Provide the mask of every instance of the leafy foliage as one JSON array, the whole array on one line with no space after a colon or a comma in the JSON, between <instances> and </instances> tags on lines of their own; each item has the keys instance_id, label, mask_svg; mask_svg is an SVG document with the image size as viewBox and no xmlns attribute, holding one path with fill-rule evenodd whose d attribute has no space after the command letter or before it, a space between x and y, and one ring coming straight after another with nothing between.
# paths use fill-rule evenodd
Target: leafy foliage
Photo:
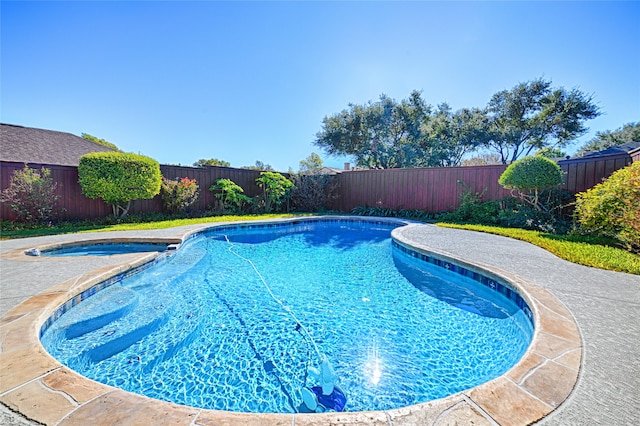
<instances>
[{"instance_id":1,"label":"leafy foliage","mask_svg":"<svg viewBox=\"0 0 640 426\"><path fill-rule=\"evenodd\" d=\"M520 83L510 90L503 90L493 95L486 109L488 115L487 146L493 148L501 157L503 164L512 162L537 150L547 147L563 147L587 131L584 121L598 117L600 113L598 107L592 102L592 98L575 89L567 91L563 88L552 89L550 81L538 79L530 82Z\"/></svg>"},{"instance_id":2,"label":"leafy foliage","mask_svg":"<svg viewBox=\"0 0 640 426\"><path fill-rule=\"evenodd\" d=\"M640 162L635 162L628 166L613 173L608 179L585 192L577 194L575 214L583 230L596 234L613 237L619 240L631 251L640 252Z\"/></svg>"},{"instance_id":3,"label":"leafy foliage","mask_svg":"<svg viewBox=\"0 0 640 426\"><path fill-rule=\"evenodd\" d=\"M430 112L430 107L425 104L419 92L413 91L409 99L398 103L385 95L381 95L378 102L361 105L349 104L349 109L323 119L322 130L317 133L314 144L326 150L329 155L353 155L358 166L368 168L410 167L416 156L417 145L413 142L419 137L421 124Z\"/></svg>"},{"instance_id":4,"label":"leafy foliage","mask_svg":"<svg viewBox=\"0 0 640 426\"><path fill-rule=\"evenodd\" d=\"M632 122L623 125L622 127L613 131L609 131L597 132L595 137L578 150L575 157L580 157L590 152L597 152L611 147L628 143L640 141L640 122Z\"/></svg>"},{"instance_id":5,"label":"leafy foliage","mask_svg":"<svg viewBox=\"0 0 640 426\"><path fill-rule=\"evenodd\" d=\"M290 176L294 185L290 195L291 203L295 211L310 212L315 212L322 211L328 208L331 201L337 197L337 186L332 176L319 174L295 174Z\"/></svg>"},{"instance_id":6,"label":"leafy foliage","mask_svg":"<svg viewBox=\"0 0 640 426\"><path fill-rule=\"evenodd\" d=\"M160 192L164 207L169 212L174 213L183 212L197 200L199 195L199 188L195 179L189 179L188 177L172 179L167 179L163 177Z\"/></svg>"},{"instance_id":7,"label":"leafy foliage","mask_svg":"<svg viewBox=\"0 0 640 426\"><path fill-rule=\"evenodd\" d=\"M434 218L433 214L418 209L410 210L405 209L397 210L381 207L377 207L357 206L352 210L352 214L360 216L390 217L402 218L416 220L426 221Z\"/></svg>"},{"instance_id":8,"label":"leafy foliage","mask_svg":"<svg viewBox=\"0 0 640 426\"><path fill-rule=\"evenodd\" d=\"M496 153L485 153L469 158L462 161L461 166L474 166L489 165L502 164L500 156Z\"/></svg>"},{"instance_id":9,"label":"leafy foliage","mask_svg":"<svg viewBox=\"0 0 640 426\"><path fill-rule=\"evenodd\" d=\"M257 160L253 166L243 166L242 169L254 170L259 171L264 171L275 172L275 169L269 164L267 164L259 160Z\"/></svg>"},{"instance_id":10,"label":"leafy foliage","mask_svg":"<svg viewBox=\"0 0 640 426\"><path fill-rule=\"evenodd\" d=\"M213 166L222 167L229 167L232 165L228 162L223 160L215 159L217 158L213 158L209 159L200 159L192 164L194 165L192 166L197 167Z\"/></svg>"},{"instance_id":11,"label":"leafy foliage","mask_svg":"<svg viewBox=\"0 0 640 426\"><path fill-rule=\"evenodd\" d=\"M540 203L540 191L558 186L562 183L562 171L558 165L553 161L541 156L530 156L514 162L508 166L499 179L499 184L506 188L515 190L520 198L534 207L539 210L543 210L546 206Z\"/></svg>"},{"instance_id":12,"label":"leafy foliage","mask_svg":"<svg viewBox=\"0 0 640 426\"><path fill-rule=\"evenodd\" d=\"M99 138L95 136L91 135L87 133L82 133L81 136L83 138L91 141L96 143L113 149L117 151L121 151L116 145L104 139Z\"/></svg>"},{"instance_id":13,"label":"leafy foliage","mask_svg":"<svg viewBox=\"0 0 640 426\"><path fill-rule=\"evenodd\" d=\"M15 170L10 179L9 187L4 190L0 196L0 200L4 203L8 203L9 207L16 213L17 220L34 224L37 223L44 223L54 218L56 214L56 202L61 196L56 194L57 183L53 182L50 169L42 168L38 171L29 167L25 163L25 167L21 170Z\"/></svg>"},{"instance_id":14,"label":"leafy foliage","mask_svg":"<svg viewBox=\"0 0 640 426\"><path fill-rule=\"evenodd\" d=\"M218 179L215 184L208 189L214 193L214 196L219 199L222 204L222 210L234 212L240 211L243 205L251 202L251 198L245 195L242 188L230 179Z\"/></svg>"},{"instance_id":15,"label":"leafy foliage","mask_svg":"<svg viewBox=\"0 0 640 426\"><path fill-rule=\"evenodd\" d=\"M263 194L258 201L259 205L263 208L266 213L270 213L274 208L278 208L285 200L294 186L292 182L280 173L266 171L260 173L260 177L256 179L256 183L263 190Z\"/></svg>"},{"instance_id":16,"label":"leafy foliage","mask_svg":"<svg viewBox=\"0 0 640 426\"><path fill-rule=\"evenodd\" d=\"M141 199L151 199L160 192L162 177L158 162L148 157L136 154L117 152L98 152L86 154L81 157L78 168L79 180L84 195L93 199L100 198L112 206L114 216L121 217L127 214L132 200Z\"/></svg>"},{"instance_id":17,"label":"leafy foliage","mask_svg":"<svg viewBox=\"0 0 640 426\"><path fill-rule=\"evenodd\" d=\"M516 85L513 89L495 93L485 108L466 108L453 112L445 102L434 109L423 100L420 92L414 90L409 98L398 102L382 94L379 101L361 105L349 104L349 108L323 119L322 129L317 133L314 144L326 150L329 155L354 155L358 167L373 168L439 167L460 165L464 156L481 147L489 148L498 154L502 163L507 164L538 150L562 148L587 131L584 122L600 115L599 110L590 97L575 89L568 91L563 88L552 88L550 82L540 79Z\"/></svg>"},{"instance_id":18,"label":"leafy foliage","mask_svg":"<svg viewBox=\"0 0 640 426\"><path fill-rule=\"evenodd\" d=\"M322 170L323 166L323 162L321 158L317 153L313 152L306 159L299 161L299 173L304 174L317 174Z\"/></svg>"}]
</instances>

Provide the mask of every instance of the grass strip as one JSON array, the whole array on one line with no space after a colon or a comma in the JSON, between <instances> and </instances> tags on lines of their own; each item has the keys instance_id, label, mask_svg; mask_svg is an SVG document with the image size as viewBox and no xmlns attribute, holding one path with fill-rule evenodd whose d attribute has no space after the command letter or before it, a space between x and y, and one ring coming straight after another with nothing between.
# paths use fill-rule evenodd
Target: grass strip
<instances>
[{"instance_id":1,"label":"grass strip","mask_svg":"<svg viewBox=\"0 0 640 426\"><path fill-rule=\"evenodd\" d=\"M603 240L587 236L565 235L556 235L538 231L482 225L467 224L437 223L437 226L482 232L504 236L528 242L540 247L565 260L586 266L614 271L640 275L640 257L628 251L609 245Z\"/></svg>"},{"instance_id":2,"label":"grass strip","mask_svg":"<svg viewBox=\"0 0 640 426\"><path fill-rule=\"evenodd\" d=\"M131 230L146 230L163 229L181 226L225 222L232 222L252 220L264 220L278 218L287 218L303 216L299 214L260 214L256 215L233 215L215 216L196 218L185 218L155 221L122 223L115 224L95 225L81 225L65 224L56 226L17 230L0 230L1 239L12 239L61 234L74 233L101 232Z\"/></svg>"}]
</instances>

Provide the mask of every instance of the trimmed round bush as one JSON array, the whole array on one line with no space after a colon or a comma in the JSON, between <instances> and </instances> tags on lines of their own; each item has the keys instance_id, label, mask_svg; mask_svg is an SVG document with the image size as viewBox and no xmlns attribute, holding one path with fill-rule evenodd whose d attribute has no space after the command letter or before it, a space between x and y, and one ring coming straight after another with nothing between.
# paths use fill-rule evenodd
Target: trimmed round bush
<instances>
[{"instance_id":1,"label":"trimmed round bush","mask_svg":"<svg viewBox=\"0 0 640 426\"><path fill-rule=\"evenodd\" d=\"M531 156L520 159L508 166L499 179L499 184L508 189L517 189L523 191L536 191L556 187L562 183L562 169L553 161L541 156Z\"/></svg>"},{"instance_id":2,"label":"trimmed round bush","mask_svg":"<svg viewBox=\"0 0 640 426\"><path fill-rule=\"evenodd\" d=\"M82 155L78 168L79 180L84 196L94 199L100 198L107 203L112 205L114 216L123 216L127 214L132 200L141 199L151 199L160 192L162 177L159 164L156 160L139 154L116 152L96 152Z\"/></svg>"}]
</instances>

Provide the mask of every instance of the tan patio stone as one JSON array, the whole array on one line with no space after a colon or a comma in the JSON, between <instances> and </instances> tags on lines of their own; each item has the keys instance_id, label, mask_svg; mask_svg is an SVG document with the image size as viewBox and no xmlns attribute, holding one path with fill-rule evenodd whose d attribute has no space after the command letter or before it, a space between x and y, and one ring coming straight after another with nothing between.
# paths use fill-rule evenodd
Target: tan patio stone
<instances>
[{"instance_id":1,"label":"tan patio stone","mask_svg":"<svg viewBox=\"0 0 640 426\"><path fill-rule=\"evenodd\" d=\"M534 341L532 349L537 354L539 354L549 359L553 359L562 354L570 350L580 348L580 344L577 342L558 337L552 334L540 332L536 341Z\"/></svg>"},{"instance_id":2,"label":"tan patio stone","mask_svg":"<svg viewBox=\"0 0 640 426\"><path fill-rule=\"evenodd\" d=\"M43 384L52 389L65 393L79 403L83 403L113 390L113 388L86 378L65 367L63 367L49 374L42 379Z\"/></svg>"},{"instance_id":3,"label":"tan patio stone","mask_svg":"<svg viewBox=\"0 0 640 426\"><path fill-rule=\"evenodd\" d=\"M551 361L548 361L529 376L522 384L524 388L554 408L561 404L570 394L574 386L577 379L577 370L568 367Z\"/></svg>"},{"instance_id":4,"label":"tan patio stone","mask_svg":"<svg viewBox=\"0 0 640 426\"><path fill-rule=\"evenodd\" d=\"M66 293L62 292L52 292L54 293L39 294L31 297L12 309L7 315L14 316L12 315L23 314L33 312L41 312L49 306L58 306L62 304L66 301Z\"/></svg>"},{"instance_id":5,"label":"tan patio stone","mask_svg":"<svg viewBox=\"0 0 640 426\"><path fill-rule=\"evenodd\" d=\"M542 402L526 392L511 381L501 377L497 379L468 391L468 395L475 403L495 420L500 426L521 425L529 424L538 420L550 412L552 407Z\"/></svg>"},{"instance_id":6,"label":"tan patio stone","mask_svg":"<svg viewBox=\"0 0 640 426\"><path fill-rule=\"evenodd\" d=\"M520 360L518 364L507 373L507 377L511 378L515 382L517 383L533 369L537 367L545 361L545 359L539 355L533 352L529 352Z\"/></svg>"},{"instance_id":7,"label":"tan patio stone","mask_svg":"<svg viewBox=\"0 0 640 426\"><path fill-rule=\"evenodd\" d=\"M0 393L3 393L29 381L41 376L57 368L61 367L60 363L53 358L39 345L30 345L23 348L0 353L0 364L2 367L0 370Z\"/></svg>"},{"instance_id":8,"label":"tan patio stone","mask_svg":"<svg viewBox=\"0 0 640 426\"><path fill-rule=\"evenodd\" d=\"M194 408L157 401L150 403L152 400L148 398L118 390L114 391L99 397L81 406L71 413L58 424L62 426L86 426L139 425L191 425L199 410Z\"/></svg>"},{"instance_id":9,"label":"tan patio stone","mask_svg":"<svg viewBox=\"0 0 640 426\"><path fill-rule=\"evenodd\" d=\"M538 301L542 305L556 314L565 318L571 320L573 319L570 313L564 305L564 304L547 290L544 288L538 286L529 285L527 288L528 293Z\"/></svg>"},{"instance_id":10,"label":"tan patio stone","mask_svg":"<svg viewBox=\"0 0 640 426\"><path fill-rule=\"evenodd\" d=\"M26 315L28 315L25 313L21 313L19 314L11 315L7 315L1 318L0 321L0 329L22 318Z\"/></svg>"},{"instance_id":11,"label":"tan patio stone","mask_svg":"<svg viewBox=\"0 0 640 426\"><path fill-rule=\"evenodd\" d=\"M581 364L582 352L581 348L577 348L579 349L574 349L569 351L555 360L558 363L569 367L578 370Z\"/></svg>"},{"instance_id":12,"label":"tan patio stone","mask_svg":"<svg viewBox=\"0 0 640 426\"><path fill-rule=\"evenodd\" d=\"M434 426L489 426L493 424L490 420L485 417L483 413L482 413L466 401L463 401L451 409L440 416Z\"/></svg>"},{"instance_id":13,"label":"tan patio stone","mask_svg":"<svg viewBox=\"0 0 640 426\"><path fill-rule=\"evenodd\" d=\"M0 352L6 352L19 349L23 349L28 346L38 344L39 341L34 319L36 318L35 314L29 313L13 315L14 320L6 323L7 324L0 327L0 338L2 343Z\"/></svg>"},{"instance_id":14,"label":"tan patio stone","mask_svg":"<svg viewBox=\"0 0 640 426\"><path fill-rule=\"evenodd\" d=\"M574 342L579 343L581 339L575 323L572 318L566 318L543 306L539 306L540 322L542 330L543 331Z\"/></svg>"},{"instance_id":15,"label":"tan patio stone","mask_svg":"<svg viewBox=\"0 0 640 426\"><path fill-rule=\"evenodd\" d=\"M16 390L4 395L1 399L2 402L12 409L20 412L26 417L44 424L55 424L74 408L74 404L67 399L62 395L49 390L38 381L34 381L23 386Z\"/></svg>"}]
</instances>

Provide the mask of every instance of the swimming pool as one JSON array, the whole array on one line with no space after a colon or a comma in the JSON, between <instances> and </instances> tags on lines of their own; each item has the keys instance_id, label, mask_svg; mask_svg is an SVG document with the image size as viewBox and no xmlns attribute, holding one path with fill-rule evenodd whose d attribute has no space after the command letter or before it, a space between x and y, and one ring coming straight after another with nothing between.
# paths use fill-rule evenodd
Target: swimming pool
<instances>
[{"instance_id":1,"label":"swimming pool","mask_svg":"<svg viewBox=\"0 0 640 426\"><path fill-rule=\"evenodd\" d=\"M42 250L38 250L37 255L57 257L78 256L108 256L120 254L140 253L145 252L151 252L155 251L162 252L167 250L167 244L153 243L97 243L93 244L84 244L64 246Z\"/></svg>"},{"instance_id":2,"label":"swimming pool","mask_svg":"<svg viewBox=\"0 0 640 426\"><path fill-rule=\"evenodd\" d=\"M317 220L277 226L238 226L215 229L189 239L178 252L143 272L113 283L43 328L42 343L57 359L90 378L134 392L195 407L254 412L293 412L301 409L302 389L310 385L309 370L318 366L314 346L331 361L347 399L345 411L380 410L404 406L449 395L497 377L517 362L529 345L533 331L527 306L507 286L463 272L463 268L438 266L390 241L390 232L396 224Z\"/></svg>"}]
</instances>

